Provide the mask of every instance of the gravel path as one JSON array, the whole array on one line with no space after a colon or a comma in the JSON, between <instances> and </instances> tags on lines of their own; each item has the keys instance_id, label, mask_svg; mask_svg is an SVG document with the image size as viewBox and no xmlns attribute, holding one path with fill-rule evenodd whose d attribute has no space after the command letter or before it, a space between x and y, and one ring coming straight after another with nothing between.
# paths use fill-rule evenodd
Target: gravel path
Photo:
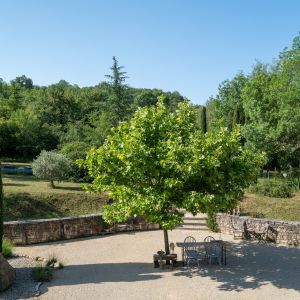
<instances>
[{"instance_id":1,"label":"gravel path","mask_svg":"<svg viewBox=\"0 0 300 300\"><path fill-rule=\"evenodd\" d=\"M3 300L29 299L37 299L33 298L35 294L35 287L37 283L32 279L31 274L31 270L37 263L33 260L28 258L20 257L9 258L8 260L11 265L15 268L16 272L16 279L12 286L7 290L1 293L0 294L0 299Z\"/></svg>"},{"instance_id":2,"label":"gravel path","mask_svg":"<svg viewBox=\"0 0 300 300\"><path fill-rule=\"evenodd\" d=\"M126 300L170 299L174 300L189 299L194 300L201 299L253 299L257 300L278 299L300 299L300 248L271 245L259 245L255 242L233 241L232 236L224 234L214 234L204 229L199 230L177 229L169 232L169 242L183 241L184 237L192 235L198 240L203 240L205 236L212 235L217 239L232 241L228 254L228 266L208 265L204 264L200 271L196 269L190 271L186 268L162 269L154 269L152 261L153 253L163 248L163 234L161 230L156 231L134 232L57 242L17 248L16 250L28 255L47 257L53 253L66 264L64 269L56 271L53 281L42 285L40 300L79 300L83 299ZM181 258L180 250L177 246L175 250Z\"/></svg>"}]
</instances>

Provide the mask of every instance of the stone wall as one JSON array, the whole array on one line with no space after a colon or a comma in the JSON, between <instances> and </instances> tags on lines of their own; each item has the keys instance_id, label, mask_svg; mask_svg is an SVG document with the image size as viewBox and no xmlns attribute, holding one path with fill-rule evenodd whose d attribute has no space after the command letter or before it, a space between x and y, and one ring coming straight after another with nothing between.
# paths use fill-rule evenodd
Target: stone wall
<instances>
[{"instance_id":1,"label":"stone wall","mask_svg":"<svg viewBox=\"0 0 300 300\"><path fill-rule=\"evenodd\" d=\"M219 229L222 233L233 234L233 224L245 224L245 230L250 229L254 229L258 231L262 230L264 227L268 226L267 239L274 242L282 244L291 244L300 243L300 222L284 221L274 220L270 219L266 219L254 218L246 216L240 216L225 214L217 214L217 221Z\"/></svg>"},{"instance_id":2,"label":"stone wall","mask_svg":"<svg viewBox=\"0 0 300 300\"><path fill-rule=\"evenodd\" d=\"M142 230L157 229L160 227L156 224L148 224L141 220L132 220L128 223L116 224L109 228L105 227L102 216L101 214L96 214L84 216L48 219L4 222L4 237L9 239L16 245L24 245L45 242L91 236L113 232L135 230Z\"/></svg>"}]
</instances>

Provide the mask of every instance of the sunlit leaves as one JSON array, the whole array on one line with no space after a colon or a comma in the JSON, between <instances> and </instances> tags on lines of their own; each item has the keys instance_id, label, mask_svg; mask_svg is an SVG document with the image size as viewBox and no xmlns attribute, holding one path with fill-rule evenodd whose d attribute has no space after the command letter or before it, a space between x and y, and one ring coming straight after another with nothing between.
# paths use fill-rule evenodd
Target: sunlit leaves
<instances>
[{"instance_id":1,"label":"sunlit leaves","mask_svg":"<svg viewBox=\"0 0 300 300\"><path fill-rule=\"evenodd\" d=\"M105 219L110 222L123 221L129 216L142 215L146 217L149 222L156 222L166 229L172 228L182 221L182 216L177 209L184 208L193 213L211 211L225 211L235 205L237 195L252 182L256 175L259 167L263 162L263 156L241 147L239 129L230 132L223 127L219 132L203 134L195 125L195 111L189 103L183 101L175 113L170 113L163 103L165 99L161 98L155 107L148 107L138 110L130 121L121 123L106 140L102 147L90 151L84 164L90 175L94 180L90 188L95 191L107 191L115 201L112 205L106 207L104 214Z\"/></svg>"}]
</instances>

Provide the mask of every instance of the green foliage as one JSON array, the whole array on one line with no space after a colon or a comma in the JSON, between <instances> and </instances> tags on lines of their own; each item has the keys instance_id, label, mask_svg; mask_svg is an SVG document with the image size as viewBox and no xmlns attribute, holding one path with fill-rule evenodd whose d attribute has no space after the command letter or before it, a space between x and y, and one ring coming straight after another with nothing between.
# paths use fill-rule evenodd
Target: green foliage
<instances>
[{"instance_id":1,"label":"green foliage","mask_svg":"<svg viewBox=\"0 0 300 300\"><path fill-rule=\"evenodd\" d=\"M84 181L82 182L87 182L91 181L86 171L82 169L80 169L76 163L77 160L84 159L86 156L89 146L86 142L80 141L77 141L73 142L65 143L60 150L60 153L64 154L66 157L72 161L72 171L70 177L71 181L79 182Z\"/></svg>"},{"instance_id":2,"label":"green foliage","mask_svg":"<svg viewBox=\"0 0 300 300\"><path fill-rule=\"evenodd\" d=\"M90 150L84 165L88 170L93 182L89 189L96 192L108 192L115 202L104 209L104 219L109 222L125 221L128 217L137 216L145 216L149 222L159 223L163 229L170 229L182 222L182 215L177 209L183 208L193 213L226 211L236 205L237 197L255 178L259 168L264 161L263 156L241 147L240 140L240 134L238 128L231 132L225 129L215 133L211 132L204 135L195 125L195 110L186 102L179 104L179 109L174 113L170 113L163 103L165 99L161 98L156 106L148 107L138 110L130 121L121 123L119 127L115 129L100 148Z\"/></svg>"},{"instance_id":3,"label":"green foliage","mask_svg":"<svg viewBox=\"0 0 300 300\"><path fill-rule=\"evenodd\" d=\"M208 211L207 216L207 218L206 223L209 229L214 232L218 232L218 225L216 219L216 212L214 212Z\"/></svg>"},{"instance_id":4,"label":"green foliage","mask_svg":"<svg viewBox=\"0 0 300 300\"><path fill-rule=\"evenodd\" d=\"M47 282L51 281L54 275L54 268L51 266L44 266L40 265L32 269L32 276L36 281L41 282Z\"/></svg>"},{"instance_id":5,"label":"green foliage","mask_svg":"<svg viewBox=\"0 0 300 300\"><path fill-rule=\"evenodd\" d=\"M70 174L71 170L71 163L69 159L64 155L56 152L52 152L42 151L38 157L34 160L32 164L33 174L39 178L49 180L51 183L52 188L53 186L53 181L55 180L60 181L68 178Z\"/></svg>"},{"instance_id":6,"label":"green foliage","mask_svg":"<svg viewBox=\"0 0 300 300\"><path fill-rule=\"evenodd\" d=\"M46 264L46 267L54 267L54 266L58 261L57 257L54 255L53 255L47 260Z\"/></svg>"},{"instance_id":7,"label":"green foliage","mask_svg":"<svg viewBox=\"0 0 300 300\"><path fill-rule=\"evenodd\" d=\"M13 250L14 246L12 242L11 241L7 239L3 239L2 246L2 253L5 258L8 258L12 256L13 254Z\"/></svg>"},{"instance_id":8,"label":"green foliage","mask_svg":"<svg viewBox=\"0 0 300 300\"><path fill-rule=\"evenodd\" d=\"M292 196L293 189L292 186L290 186L288 182L286 182L275 180L260 180L262 181L258 181L258 183L249 187L249 191L253 193L271 197L282 198L287 198Z\"/></svg>"},{"instance_id":9,"label":"green foliage","mask_svg":"<svg viewBox=\"0 0 300 300\"><path fill-rule=\"evenodd\" d=\"M233 79L224 81L219 87L219 91L216 99L209 99L207 103L208 129L213 130L218 129L225 125L232 130L236 124L241 124L242 128L243 142L265 152L267 156L267 160L265 168L270 169L278 168L283 169L290 167L299 167L300 161L300 148L299 146L300 134L299 126L300 122L300 100L299 96L300 82L300 36L296 36L291 47L285 49L273 63L269 65L261 63L257 63L250 74L246 76L241 73L237 74Z\"/></svg>"},{"instance_id":10,"label":"green foliage","mask_svg":"<svg viewBox=\"0 0 300 300\"><path fill-rule=\"evenodd\" d=\"M178 103L183 101L183 97L177 92L170 93L155 89L139 89L128 87L125 83L127 76L114 56L111 75L107 75L109 82L103 82L93 87L85 87L81 88L76 85L72 85L63 80L51 85L42 87L33 85L32 80L23 75L7 83L0 79L0 157L17 158L32 160L43 150L50 150L68 148L71 144L80 145L80 152L84 143L87 149L101 146L106 138L111 132L111 128L117 125L120 121L129 119L136 108L156 104L158 95L165 94L166 104L171 111L176 110ZM75 169L75 180L84 179L85 174ZM72 156L76 152L73 147L72 153L68 152Z\"/></svg>"}]
</instances>

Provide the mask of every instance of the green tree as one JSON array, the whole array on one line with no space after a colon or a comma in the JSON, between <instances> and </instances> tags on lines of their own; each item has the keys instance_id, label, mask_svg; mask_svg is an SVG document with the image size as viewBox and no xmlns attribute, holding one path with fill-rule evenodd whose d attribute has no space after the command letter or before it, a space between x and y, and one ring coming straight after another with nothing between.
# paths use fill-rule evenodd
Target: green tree
<instances>
[{"instance_id":1,"label":"green tree","mask_svg":"<svg viewBox=\"0 0 300 300\"><path fill-rule=\"evenodd\" d=\"M15 79L10 82L13 84L17 84L21 87L28 89L34 88L33 87L33 83L32 79L27 77L24 75L20 76L19 76L15 78Z\"/></svg>"},{"instance_id":2,"label":"green tree","mask_svg":"<svg viewBox=\"0 0 300 300\"><path fill-rule=\"evenodd\" d=\"M243 149L240 144L240 136L238 128L231 132L223 129L217 133L203 133L195 127L195 109L186 102L179 104L179 109L174 113L170 113L161 98L156 106L148 107L138 110L130 121L121 123L119 127L115 129L100 148L90 150L86 160L83 164L88 170L94 182L88 188L93 191L100 192L109 192L115 202L105 207L104 214L105 220L109 222L123 221L132 216L145 216L149 222L158 223L164 229L165 245L166 252L169 253L168 237L167 230L182 222L183 216L178 209L185 209L194 214L198 212L206 212L210 214L220 211L227 211L237 204L237 197L255 178L259 167L263 161L263 157L248 149Z\"/></svg>"},{"instance_id":3,"label":"green tree","mask_svg":"<svg viewBox=\"0 0 300 300\"><path fill-rule=\"evenodd\" d=\"M206 107L204 106L202 106L201 115L201 129L202 133L206 133L207 131L207 127L206 112Z\"/></svg>"},{"instance_id":4,"label":"green tree","mask_svg":"<svg viewBox=\"0 0 300 300\"><path fill-rule=\"evenodd\" d=\"M111 114L111 121L113 126L117 125L119 121L123 120L127 115L128 110L129 106L129 100L127 92L127 87L125 84L125 80L129 77L125 75L128 73L121 70L125 67L119 65L117 60L115 56L113 56L113 66L111 67L112 75L105 75L109 80L109 84L111 92L107 103L109 111Z\"/></svg>"},{"instance_id":5,"label":"green tree","mask_svg":"<svg viewBox=\"0 0 300 300\"><path fill-rule=\"evenodd\" d=\"M51 188L55 188L54 180L60 181L68 178L69 174L70 174L72 165L70 160L63 154L52 151L42 151L38 157L34 160L32 164L33 174L41 179L49 180Z\"/></svg>"}]
</instances>

